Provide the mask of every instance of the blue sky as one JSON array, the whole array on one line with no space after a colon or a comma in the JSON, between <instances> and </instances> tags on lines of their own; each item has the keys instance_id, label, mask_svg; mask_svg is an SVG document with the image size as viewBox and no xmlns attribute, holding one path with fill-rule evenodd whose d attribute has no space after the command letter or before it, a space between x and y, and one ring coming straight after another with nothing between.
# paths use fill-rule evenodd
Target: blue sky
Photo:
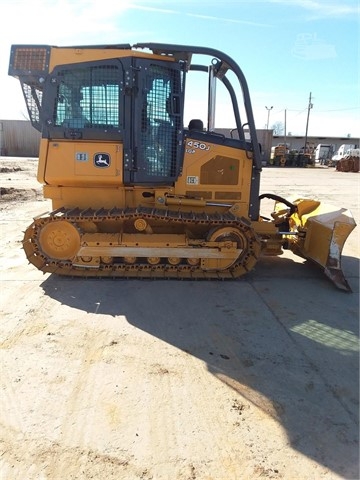
<instances>
[{"instance_id":1,"label":"blue sky","mask_svg":"<svg viewBox=\"0 0 360 480\"><path fill-rule=\"evenodd\" d=\"M120 0L116 2L104 0L25 0L0 0L1 35L0 50L0 119L23 119L28 117L18 81L7 76L10 44L31 44L70 45L151 42L174 43L212 47L225 52L236 60L246 76L250 91L257 128L264 128L267 122L268 108L273 107L270 113L269 125L286 120L287 131L294 135L305 135L309 95L311 91L313 107L310 112L309 135L360 137L359 26L359 2L355 0L334 1L330 0L207 0ZM218 115L217 127L230 127L225 110Z\"/></svg>"}]
</instances>

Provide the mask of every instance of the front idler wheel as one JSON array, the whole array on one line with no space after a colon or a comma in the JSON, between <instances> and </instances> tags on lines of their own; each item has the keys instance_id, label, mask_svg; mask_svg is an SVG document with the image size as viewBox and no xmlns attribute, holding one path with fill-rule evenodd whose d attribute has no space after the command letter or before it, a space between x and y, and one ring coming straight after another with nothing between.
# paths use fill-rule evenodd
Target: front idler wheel
<instances>
[{"instance_id":1,"label":"front idler wheel","mask_svg":"<svg viewBox=\"0 0 360 480\"><path fill-rule=\"evenodd\" d=\"M79 250L81 241L80 240L80 234L76 227L67 221L63 220L57 220L46 224L41 229L38 236L39 246L42 251L49 259L66 260L70 260L74 258Z\"/></svg>"}]
</instances>

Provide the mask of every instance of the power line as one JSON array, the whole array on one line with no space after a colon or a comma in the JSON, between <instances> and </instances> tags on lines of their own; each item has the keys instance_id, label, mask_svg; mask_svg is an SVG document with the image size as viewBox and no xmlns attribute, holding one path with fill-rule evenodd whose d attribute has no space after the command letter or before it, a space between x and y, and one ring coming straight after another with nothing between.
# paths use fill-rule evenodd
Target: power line
<instances>
[{"instance_id":1,"label":"power line","mask_svg":"<svg viewBox=\"0 0 360 480\"><path fill-rule=\"evenodd\" d=\"M319 113L331 112L336 111L343 111L356 110L360 109L360 106L356 107L344 108L338 109L320 110L315 110ZM298 112L298 114L304 113L304 112L308 110L308 107L305 108L300 110L301 109L286 109L288 113L289 112ZM284 108L283 110L279 110L275 113L279 113L284 112Z\"/></svg>"},{"instance_id":2,"label":"power line","mask_svg":"<svg viewBox=\"0 0 360 480\"><path fill-rule=\"evenodd\" d=\"M356 107L352 107L344 109L338 109L324 110L320 110L318 111L317 109L317 112L321 113L325 112L342 111L356 110L360 109L360 106Z\"/></svg>"}]
</instances>

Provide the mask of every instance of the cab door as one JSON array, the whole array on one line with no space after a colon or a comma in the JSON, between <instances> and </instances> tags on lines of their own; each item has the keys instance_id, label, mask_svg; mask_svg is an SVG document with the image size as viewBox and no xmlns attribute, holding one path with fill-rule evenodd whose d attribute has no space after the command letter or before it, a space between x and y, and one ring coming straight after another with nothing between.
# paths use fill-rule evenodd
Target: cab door
<instances>
[{"instance_id":1,"label":"cab door","mask_svg":"<svg viewBox=\"0 0 360 480\"><path fill-rule=\"evenodd\" d=\"M184 73L181 65L170 62L151 61L142 59L134 59L137 81L137 93L133 96L132 123L132 142L133 162L130 168L124 168L124 182L130 184L166 184L173 183L179 174L181 166L183 113L183 91Z\"/></svg>"}]
</instances>

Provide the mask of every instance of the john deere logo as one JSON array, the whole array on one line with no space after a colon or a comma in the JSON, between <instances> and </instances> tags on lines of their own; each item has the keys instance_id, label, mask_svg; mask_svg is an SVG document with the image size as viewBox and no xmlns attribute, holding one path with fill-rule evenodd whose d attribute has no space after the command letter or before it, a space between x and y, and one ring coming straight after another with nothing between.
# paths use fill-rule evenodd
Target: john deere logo
<instances>
[{"instance_id":1,"label":"john deere logo","mask_svg":"<svg viewBox=\"0 0 360 480\"><path fill-rule=\"evenodd\" d=\"M94 164L96 167L105 168L109 167L110 165L110 155L106 153L98 153L94 155Z\"/></svg>"}]
</instances>

